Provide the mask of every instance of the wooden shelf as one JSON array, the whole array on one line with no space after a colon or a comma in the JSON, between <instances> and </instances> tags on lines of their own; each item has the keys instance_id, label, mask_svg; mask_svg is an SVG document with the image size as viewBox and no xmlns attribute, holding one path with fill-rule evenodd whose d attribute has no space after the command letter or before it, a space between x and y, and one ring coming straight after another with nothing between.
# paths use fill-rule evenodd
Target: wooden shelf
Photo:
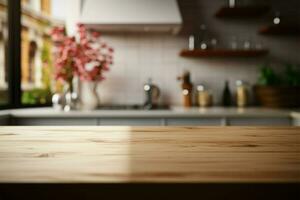
<instances>
[{"instance_id":1,"label":"wooden shelf","mask_svg":"<svg viewBox=\"0 0 300 200\"><path fill-rule=\"evenodd\" d=\"M198 49L194 50L185 50L187 49L180 51L180 56L185 57L254 57L266 55L268 52L269 51L265 49L259 50L237 50L223 49L205 50Z\"/></svg>"},{"instance_id":2,"label":"wooden shelf","mask_svg":"<svg viewBox=\"0 0 300 200\"><path fill-rule=\"evenodd\" d=\"M270 26L263 27L259 30L259 34L266 35L296 35L300 36L300 27L298 27L294 25L268 25Z\"/></svg>"},{"instance_id":3,"label":"wooden shelf","mask_svg":"<svg viewBox=\"0 0 300 200\"><path fill-rule=\"evenodd\" d=\"M270 8L267 6L258 5L255 5L251 6L245 6L231 7L222 7L216 12L215 16L219 18L238 18L242 17L245 18L258 17L264 14L269 11Z\"/></svg>"}]
</instances>

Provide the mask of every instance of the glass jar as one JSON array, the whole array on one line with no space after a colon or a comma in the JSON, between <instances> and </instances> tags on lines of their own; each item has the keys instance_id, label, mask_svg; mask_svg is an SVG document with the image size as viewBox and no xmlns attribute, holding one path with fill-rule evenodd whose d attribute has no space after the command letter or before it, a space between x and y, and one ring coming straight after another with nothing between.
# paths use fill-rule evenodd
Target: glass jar
<instances>
[{"instance_id":1,"label":"glass jar","mask_svg":"<svg viewBox=\"0 0 300 200\"><path fill-rule=\"evenodd\" d=\"M210 93L208 90L206 90L204 85L199 85L197 86L198 98L198 103L199 107L207 107L212 106L212 102L213 102L211 91Z\"/></svg>"},{"instance_id":2,"label":"glass jar","mask_svg":"<svg viewBox=\"0 0 300 200\"><path fill-rule=\"evenodd\" d=\"M248 87L246 83L241 80L237 80L236 83L236 103L238 107L242 108L247 106L249 102L249 96Z\"/></svg>"}]
</instances>

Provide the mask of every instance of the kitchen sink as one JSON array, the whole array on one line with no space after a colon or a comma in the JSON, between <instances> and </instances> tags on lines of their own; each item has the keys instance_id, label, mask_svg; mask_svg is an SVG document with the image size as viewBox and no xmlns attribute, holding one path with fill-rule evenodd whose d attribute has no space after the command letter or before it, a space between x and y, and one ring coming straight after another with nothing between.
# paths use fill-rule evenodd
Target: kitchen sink
<instances>
[{"instance_id":1,"label":"kitchen sink","mask_svg":"<svg viewBox=\"0 0 300 200\"><path fill-rule=\"evenodd\" d=\"M136 104L132 105L102 105L97 108L99 110L169 110L170 108L171 107L167 105L163 105L153 106L152 107L141 105Z\"/></svg>"}]
</instances>

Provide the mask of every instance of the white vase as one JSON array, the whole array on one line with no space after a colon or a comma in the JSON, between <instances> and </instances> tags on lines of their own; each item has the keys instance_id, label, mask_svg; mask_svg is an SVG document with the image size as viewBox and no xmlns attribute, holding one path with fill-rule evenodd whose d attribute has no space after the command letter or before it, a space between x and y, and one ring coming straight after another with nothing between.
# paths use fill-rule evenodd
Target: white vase
<instances>
[{"instance_id":1,"label":"white vase","mask_svg":"<svg viewBox=\"0 0 300 200\"><path fill-rule=\"evenodd\" d=\"M81 83L81 100L82 108L85 110L93 110L97 108L99 104L99 97L97 92L97 88L98 82L90 81L91 82L86 81Z\"/></svg>"}]
</instances>

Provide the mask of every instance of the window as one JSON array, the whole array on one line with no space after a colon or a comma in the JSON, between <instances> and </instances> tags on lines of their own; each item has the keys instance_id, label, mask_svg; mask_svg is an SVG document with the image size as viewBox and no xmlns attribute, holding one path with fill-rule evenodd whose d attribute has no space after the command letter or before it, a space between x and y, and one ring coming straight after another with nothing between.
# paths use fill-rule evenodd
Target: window
<instances>
[{"instance_id":1,"label":"window","mask_svg":"<svg viewBox=\"0 0 300 200\"><path fill-rule=\"evenodd\" d=\"M53 53L53 43L50 36L52 28L58 26L65 27L66 21L66 1L68 1L71 6L73 2L72 0L0 0L0 109L5 108L14 108L40 106L46 106L51 104L51 98L53 93L62 90L62 84L54 81Z\"/></svg>"},{"instance_id":2,"label":"window","mask_svg":"<svg viewBox=\"0 0 300 200\"><path fill-rule=\"evenodd\" d=\"M7 42L8 37L7 18L8 18L7 11L7 0L3 0L5 1L0 1L0 106L7 105L9 100L8 85L8 74L7 55Z\"/></svg>"},{"instance_id":3,"label":"window","mask_svg":"<svg viewBox=\"0 0 300 200\"><path fill-rule=\"evenodd\" d=\"M65 24L61 16L59 18L56 13L62 14L56 10L61 9L62 1L52 0L21 0L21 92L22 90L21 103L24 105L46 105L51 103L51 97L56 88L56 84L53 80L52 46L53 46L50 35L51 29L55 26L64 26ZM59 4L59 6L54 6Z\"/></svg>"}]
</instances>

